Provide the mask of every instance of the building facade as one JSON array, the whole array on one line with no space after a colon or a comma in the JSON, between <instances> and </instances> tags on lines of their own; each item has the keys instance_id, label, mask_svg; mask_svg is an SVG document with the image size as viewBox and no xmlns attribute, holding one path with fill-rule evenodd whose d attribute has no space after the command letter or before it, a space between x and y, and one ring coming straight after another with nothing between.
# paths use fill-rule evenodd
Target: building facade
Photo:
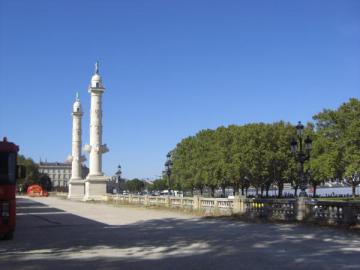
<instances>
[{"instance_id":1,"label":"building facade","mask_svg":"<svg viewBox=\"0 0 360 270\"><path fill-rule=\"evenodd\" d=\"M40 162L39 165L39 172L45 174L49 176L51 180L52 186L55 189L59 189L59 188L63 189L68 187L68 181L70 180L72 172L72 167L71 163L49 162ZM89 169L84 165L82 165L81 169L82 177L84 178L88 175L89 171Z\"/></svg>"}]
</instances>

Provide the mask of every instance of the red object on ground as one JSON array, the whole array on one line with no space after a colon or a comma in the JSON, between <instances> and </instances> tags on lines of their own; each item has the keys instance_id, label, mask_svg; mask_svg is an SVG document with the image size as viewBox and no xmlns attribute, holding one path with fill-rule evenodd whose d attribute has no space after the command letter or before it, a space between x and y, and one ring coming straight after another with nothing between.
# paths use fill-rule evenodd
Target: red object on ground
<instances>
[{"instance_id":1,"label":"red object on ground","mask_svg":"<svg viewBox=\"0 0 360 270\"><path fill-rule=\"evenodd\" d=\"M27 190L27 195L29 196L36 197L47 196L45 197L49 196L48 192L47 192L39 185L36 184L29 186Z\"/></svg>"}]
</instances>

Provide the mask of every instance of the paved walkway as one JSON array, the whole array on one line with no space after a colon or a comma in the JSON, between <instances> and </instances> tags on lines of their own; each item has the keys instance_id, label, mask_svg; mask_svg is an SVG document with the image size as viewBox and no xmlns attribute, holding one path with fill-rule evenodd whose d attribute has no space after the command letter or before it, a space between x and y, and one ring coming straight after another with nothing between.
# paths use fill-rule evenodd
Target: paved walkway
<instances>
[{"instance_id":1,"label":"paved walkway","mask_svg":"<svg viewBox=\"0 0 360 270\"><path fill-rule=\"evenodd\" d=\"M139 269L218 269L242 269L246 270L257 269L317 269L360 269L360 234L334 229L298 225L256 224L220 219L206 219L164 210L154 210L131 207L114 207L109 205L75 202L57 198L43 198L31 199L23 197L18 199L18 224L14 241L0 241L0 270L6 270L79 269L100 269L105 270L122 269L126 270Z\"/></svg>"}]
</instances>

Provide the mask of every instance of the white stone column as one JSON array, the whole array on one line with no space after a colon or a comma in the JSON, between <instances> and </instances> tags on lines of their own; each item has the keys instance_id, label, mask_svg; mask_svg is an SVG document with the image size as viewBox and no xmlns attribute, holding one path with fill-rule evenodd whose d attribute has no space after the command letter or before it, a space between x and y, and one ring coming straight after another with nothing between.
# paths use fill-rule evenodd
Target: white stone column
<instances>
[{"instance_id":1,"label":"white stone column","mask_svg":"<svg viewBox=\"0 0 360 270\"><path fill-rule=\"evenodd\" d=\"M105 89L102 82L101 76L99 74L98 65L97 63L95 73L92 77L88 92L89 91L91 98L90 123L90 144L85 146L85 150L90 153L89 162L90 171L85 181L85 193L84 200L104 200L106 193L106 185L108 178L102 173L102 154L108 151L106 144L102 145L102 95Z\"/></svg>"},{"instance_id":2,"label":"white stone column","mask_svg":"<svg viewBox=\"0 0 360 270\"><path fill-rule=\"evenodd\" d=\"M73 106L72 119L73 119L72 132L72 154L68 159L72 164L72 173L71 178L69 182L69 188L68 199L82 199L84 195L84 181L82 178L82 174L81 165L85 158L81 154L81 146L82 142L81 139L82 131L82 127L81 123L83 114L80 101L77 94L76 100Z\"/></svg>"},{"instance_id":3,"label":"white stone column","mask_svg":"<svg viewBox=\"0 0 360 270\"><path fill-rule=\"evenodd\" d=\"M102 92L95 89L91 89L91 103L90 138L90 143L91 147L90 154L90 170L89 174L93 176L103 176L102 169L102 153L101 149L102 143L102 103Z\"/></svg>"}]
</instances>

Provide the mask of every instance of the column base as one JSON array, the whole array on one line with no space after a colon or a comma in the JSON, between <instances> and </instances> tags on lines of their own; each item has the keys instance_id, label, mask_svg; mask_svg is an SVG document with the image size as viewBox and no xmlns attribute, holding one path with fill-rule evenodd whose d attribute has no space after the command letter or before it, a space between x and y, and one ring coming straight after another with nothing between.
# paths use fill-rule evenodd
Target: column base
<instances>
[{"instance_id":1,"label":"column base","mask_svg":"<svg viewBox=\"0 0 360 270\"><path fill-rule=\"evenodd\" d=\"M308 213L306 203L310 201L311 201L311 199L307 197L298 197L296 201L296 219L299 221L305 221L305 220L307 217Z\"/></svg>"},{"instance_id":2,"label":"column base","mask_svg":"<svg viewBox=\"0 0 360 270\"><path fill-rule=\"evenodd\" d=\"M85 180L85 195L83 198L84 201L94 200L99 201L103 201L107 199L106 184L107 186L108 177L104 176L89 175Z\"/></svg>"},{"instance_id":3,"label":"column base","mask_svg":"<svg viewBox=\"0 0 360 270\"><path fill-rule=\"evenodd\" d=\"M83 199L85 192L85 187L84 180L82 179L70 179L69 184L69 188L68 199Z\"/></svg>"}]
</instances>

